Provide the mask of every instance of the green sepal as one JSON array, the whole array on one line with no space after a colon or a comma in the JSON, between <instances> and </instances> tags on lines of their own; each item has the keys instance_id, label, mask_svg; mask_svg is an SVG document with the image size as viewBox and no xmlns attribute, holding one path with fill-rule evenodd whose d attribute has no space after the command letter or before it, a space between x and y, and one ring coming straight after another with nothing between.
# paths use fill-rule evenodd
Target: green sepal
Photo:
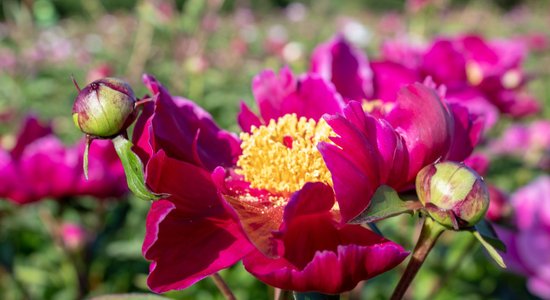
<instances>
[{"instance_id":1,"label":"green sepal","mask_svg":"<svg viewBox=\"0 0 550 300\"><path fill-rule=\"evenodd\" d=\"M486 242L490 243L493 247L502 252L506 253L506 246L498 237L496 233L491 224L487 220L483 219L477 223L474 227L477 232L483 237Z\"/></svg>"},{"instance_id":2,"label":"green sepal","mask_svg":"<svg viewBox=\"0 0 550 300\"><path fill-rule=\"evenodd\" d=\"M131 149L133 145L131 142L121 135L120 135L112 139L116 151L122 163L126 176L128 187L137 197L147 200L156 200L169 197L169 194L160 194L151 192L146 185L143 165L140 159Z\"/></svg>"},{"instance_id":3,"label":"green sepal","mask_svg":"<svg viewBox=\"0 0 550 300\"><path fill-rule=\"evenodd\" d=\"M368 207L356 217L349 222L353 224L362 224L374 222L405 213L411 213L420 208L421 208L420 202L416 201L406 201L400 198L397 192L392 188L383 184L376 191L372 197Z\"/></svg>"},{"instance_id":4,"label":"green sepal","mask_svg":"<svg viewBox=\"0 0 550 300\"><path fill-rule=\"evenodd\" d=\"M93 140L89 135L86 135L85 143L85 147L83 157L83 170L85 179L88 180L89 156L89 149Z\"/></svg>"},{"instance_id":5,"label":"green sepal","mask_svg":"<svg viewBox=\"0 0 550 300\"><path fill-rule=\"evenodd\" d=\"M478 231L472 231L473 234L479 241L488 253L499 266L503 268L506 268L506 264L505 264L503 259L493 245L488 242Z\"/></svg>"}]
</instances>

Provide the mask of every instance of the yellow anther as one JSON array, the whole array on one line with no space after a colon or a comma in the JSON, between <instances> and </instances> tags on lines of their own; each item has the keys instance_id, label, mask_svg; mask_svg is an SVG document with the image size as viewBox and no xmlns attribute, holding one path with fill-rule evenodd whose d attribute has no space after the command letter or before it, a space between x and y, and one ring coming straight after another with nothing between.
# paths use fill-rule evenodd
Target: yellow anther
<instances>
[{"instance_id":1,"label":"yellow anther","mask_svg":"<svg viewBox=\"0 0 550 300\"><path fill-rule=\"evenodd\" d=\"M299 190L306 182L322 182L332 185L331 174L327 168L319 151L316 146L321 141L330 142L329 137L335 135L329 125L321 118L317 123L314 119L299 118L294 114L287 114L277 120L271 120L268 125L263 125L259 127L252 127L251 134L242 133L240 137L242 141L241 145L242 153L237 163L238 168L236 172L244 176L245 180L249 182L253 188L265 189L273 193L286 194Z\"/></svg>"}]
</instances>

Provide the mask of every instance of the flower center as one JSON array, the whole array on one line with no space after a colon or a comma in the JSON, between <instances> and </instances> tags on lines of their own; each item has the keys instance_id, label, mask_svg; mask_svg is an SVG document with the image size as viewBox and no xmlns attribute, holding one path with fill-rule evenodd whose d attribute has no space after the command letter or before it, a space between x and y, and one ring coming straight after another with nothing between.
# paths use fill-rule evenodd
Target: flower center
<instances>
[{"instance_id":1,"label":"flower center","mask_svg":"<svg viewBox=\"0 0 550 300\"><path fill-rule=\"evenodd\" d=\"M242 153L237 162L237 173L244 176L245 180L249 182L252 188L264 189L274 193L291 193L299 190L306 182L323 182L332 186L331 174L327 168L319 151L316 146L321 141L330 142L329 137L335 135L329 125L321 118L317 123L314 119L299 118L294 114L287 114L277 120L270 120L269 124L251 128L251 133L240 133Z\"/></svg>"}]
</instances>

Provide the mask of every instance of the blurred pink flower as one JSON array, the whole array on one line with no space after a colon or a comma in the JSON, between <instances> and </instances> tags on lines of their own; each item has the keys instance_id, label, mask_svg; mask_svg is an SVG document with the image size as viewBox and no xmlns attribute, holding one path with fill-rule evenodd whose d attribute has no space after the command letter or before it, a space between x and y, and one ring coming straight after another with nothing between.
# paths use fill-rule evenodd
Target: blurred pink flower
<instances>
[{"instance_id":1,"label":"blurred pink flower","mask_svg":"<svg viewBox=\"0 0 550 300\"><path fill-rule=\"evenodd\" d=\"M86 76L86 82L90 83L94 81L105 77L109 77L113 75L113 68L107 63L102 63L89 70Z\"/></svg>"},{"instance_id":2,"label":"blurred pink flower","mask_svg":"<svg viewBox=\"0 0 550 300\"><path fill-rule=\"evenodd\" d=\"M511 201L515 214L515 224L518 230L514 231L504 229L499 227L498 231L499 235L507 246L507 253L503 255L504 258L511 270L522 274L528 277L527 286L532 293L544 299L550 299L550 257L548 254L550 251L550 176L544 175L531 182L531 183L516 191L511 197Z\"/></svg>"},{"instance_id":3,"label":"blurred pink flower","mask_svg":"<svg viewBox=\"0 0 550 300\"><path fill-rule=\"evenodd\" d=\"M63 244L70 250L75 251L83 248L85 244L88 237L85 229L81 225L73 223L68 222L64 222L61 226L60 230L60 234Z\"/></svg>"},{"instance_id":4,"label":"blurred pink flower","mask_svg":"<svg viewBox=\"0 0 550 300\"><path fill-rule=\"evenodd\" d=\"M121 197L127 190L124 172L112 145L109 141L97 141L92 144L90 155L90 180L86 181L83 175L82 164L83 142L71 147L65 147L57 137L53 135L50 127L40 124L36 118L28 116L17 138L15 146L11 150L0 149L0 196L18 204L25 204L38 201L47 198L61 199L73 196L90 195L98 198Z\"/></svg>"},{"instance_id":5,"label":"blurred pink flower","mask_svg":"<svg viewBox=\"0 0 550 300\"><path fill-rule=\"evenodd\" d=\"M523 158L526 162L535 165L542 166L550 154L550 135L548 134L550 131L550 121L546 120L539 120L528 124L516 124L512 125L506 129L500 138L492 141L489 145L489 149L492 154L499 155L509 155Z\"/></svg>"}]
</instances>

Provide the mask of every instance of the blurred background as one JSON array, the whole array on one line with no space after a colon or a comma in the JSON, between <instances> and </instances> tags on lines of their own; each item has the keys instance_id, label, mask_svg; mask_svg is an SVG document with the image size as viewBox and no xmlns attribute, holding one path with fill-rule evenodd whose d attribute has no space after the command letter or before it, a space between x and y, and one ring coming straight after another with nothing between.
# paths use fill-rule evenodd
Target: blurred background
<instances>
[{"instance_id":1,"label":"blurred background","mask_svg":"<svg viewBox=\"0 0 550 300\"><path fill-rule=\"evenodd\" d=\"M205 108L223 128L238 132L235 119L241 100L253 106L251 78L266 67L277 70L288 64L296 74L308 70L311 53L315 46L340 32L371 58L379 57L381 45L386 40L405 37L413 43L426 43L435 37L474 33L488 38L522 38L530 50L523 67L530 79L527 89L542 103L542 112L523 120L527 122L550 116L550 33L550 2L542 0L504 0L482 1L438 0L429 1L379 0L352 1L228 0L119 0L115 1L29 0L2 0L0 7L0 145L4 152L0 158L0 169L8 165L6 157L48 155L38 152L50 149L61 156L53 159L52 165L70 162L71 166L80 168L81 134L73 125L70 114L77 91L71 80L72 75L81 86L104 76L121 77L130 83L139 97L147 93L140 80L143 73L153 74L175 95L185 96ZM134 197L119 186L100 192L90 192L84 188L77 191L41 193L34 190L25 196L6 196L0 203L0 299L76 299L118 293L139 292L148 293L146 282L148 263L141 257L141 245L145 228L144 223L149 204ZM472 243L472 236L460 234L445 235L414 282L410 294L411 299L537 299L526 286L528 275L504 271L491 262L480 247ZM508 194L512 193L546 171L521 157L507 156L490 165L487 178ZM239 299L266 299L272 297L272 291L237 265L221 273ZM364 299L386 299L390 294L405 266L401 266L370 281L362 287ZM381 224L382 231L409 249L413 244L415 218L405 216ZM208 278L185 290L163 295L175 299L223 299L213 282ZM56 177L43 168L41 173L33 173L33 179L19 182L18 193ZM488 134L498 138L515 119L504 117ZM34 140L52 136L56 139L40 146L33 144ZM13 149L26 146L33 148L19 153Z\"/></svg>"}]
</instances>

